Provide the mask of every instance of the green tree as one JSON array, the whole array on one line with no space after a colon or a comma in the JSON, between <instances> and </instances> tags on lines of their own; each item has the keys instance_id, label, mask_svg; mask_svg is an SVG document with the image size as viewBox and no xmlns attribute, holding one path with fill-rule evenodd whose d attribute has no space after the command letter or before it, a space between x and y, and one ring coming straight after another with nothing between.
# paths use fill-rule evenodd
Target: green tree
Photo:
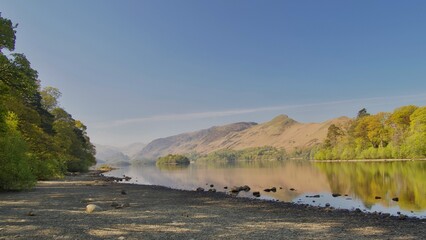
<instances>
[{"instance_id":1,"label":"green tree","mask_svg":"<svg viewBox=\"0 0 426 240\"><path fill-rule=\"evenodd\" d=\"M418 158L422 158L426 157L426 107L421 107L414 111L410 118L411 121L410 126L410 132L411 136L407 140L408 150L409 148L411 157Z\"/></svg>"},{"instance_id":2,"label":"green tree","mask_svg":"<svg viewBox=\"0 0 426 240\"><path fill-rule=\"evenodd\" d=\"M27 189L35 185L35 179L30 167L30 158L28 154L28 149L26 143L18 130L18 120L17 115L9 111L5 117L4 112L3 111L0 115L0 190L16 190Z\"/></svg>"},{"instance_id":3,"label":"green tree","mask_svg":"<svg viewBox=\"0 0 426 240\"><path fill-rule=\"evenodd\" d=\"M16 30L15 29L17 28L18 24L13 25L12 21L8 19L1 17L1 11L0 14L0 53L4 47L10 51L13 51L15 47L16 34Z\"/></svg>"}]
</instances>

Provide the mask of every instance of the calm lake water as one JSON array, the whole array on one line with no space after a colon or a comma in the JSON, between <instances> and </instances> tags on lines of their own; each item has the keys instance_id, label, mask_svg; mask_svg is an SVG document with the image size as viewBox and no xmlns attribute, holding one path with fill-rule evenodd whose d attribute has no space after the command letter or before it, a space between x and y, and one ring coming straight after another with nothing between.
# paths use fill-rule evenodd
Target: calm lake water
<instances>
[{"instance_id":1,"label":"calm lake water","mask_svg":"<svg viewBox=\"0 0 426 240\"><path fill-rule=\"evenodd\" d=\"M288 160L281 161L243 162L231 163L193 163L186 167L168 166L164 167L148 166L133 166L121 168L108 173L107 175L120 177L124 175L132 177L130 183L138 184L157 185L178 189L191 190L201 187L208 190L212 184L218 192L227 192L234 186L248 185L252 188L250 192L240 192L238 197L252 197L252 191L261 191L261 199L266 199L322 206L329 204L333 207L353 210L357 208L367 212L380 212L395 215L399 212L404 215L422 218L426 218L426 161L386 162L353 162L321 163L305 161ZM277 192L266 192L262 190L276 186ZM334 198L333 193L342 195ZM321 195L314 199L312 195ZM399 201L392 201L396 196ZM228 190L223 188L228 186Z\"/></svg>"}]
</instances>

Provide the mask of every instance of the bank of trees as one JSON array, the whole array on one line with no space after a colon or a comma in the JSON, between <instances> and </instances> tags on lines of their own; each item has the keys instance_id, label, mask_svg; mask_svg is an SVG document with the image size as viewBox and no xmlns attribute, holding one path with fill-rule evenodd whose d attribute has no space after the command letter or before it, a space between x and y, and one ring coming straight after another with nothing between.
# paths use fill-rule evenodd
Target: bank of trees
<instances>
[{"instance_id":1,"label":"bank of trees","mask_svg":"<svg viewBox=\"0 0 426 240\"><path fill-rule=\"evenodd\" d=\"M226 162L245 161L252 161L275 160L284 160L288 158L286 151L283 149L279 149L274 147L268 146L262 147L256 147L240 150L224 149L213 152L203 156L198 156L197 161L210 161L214 162L217 161L221 162L222 161Z\"/></svg>"},{"instance_id":2,"label":"bank of trees","mask_svg":"<svg viewBox=\"0 0 426 240\"><path fill-rule=\"evenodd\" d=\"M59 90L51 87L41 89L37 71L31 67L30 62L23 53L14 53L17 27L9 20L0 16L0 190L18 190L32 187L37 179L49 179L61 177L67 171L87 171L89 167L95 163L95 149L86 133L86 127L82 122L75 120L72 116L59 106L58 101L60 94Z\"/></svg>"},{"instance_id":3,"label":"bank of trees","mask_svg":"<svg viewBox=\"0 0 426 240\"><path fill-rule=\"evenodd\" d=\"M380 159L403 158L426 158L426 107L419 107L410 105L397 108L391 113L383 112L372 115L367 113L365 109L361 110L356 118L347 126L341 126L331 125L328 130L327 138L322 146L312 151L315 159L323 160L344 159Z\"/></svg>"},{"instance_id":4,"label":"bank of trees","mask_svg":"<svg viewBox=\"0 0 426 240\"><path fill-rule=\"evenodd\" d=\"M176 154L168 154L168 155L158 158L156 162L157 165L189 165L190 163L190 161L188 157L182 155Z\"/></svg>"}]
</instances>

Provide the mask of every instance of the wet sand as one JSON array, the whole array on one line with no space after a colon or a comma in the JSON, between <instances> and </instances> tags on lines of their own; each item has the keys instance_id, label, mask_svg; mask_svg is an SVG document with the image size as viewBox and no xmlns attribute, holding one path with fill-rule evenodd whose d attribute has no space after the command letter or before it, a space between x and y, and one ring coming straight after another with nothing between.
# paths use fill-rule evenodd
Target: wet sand
<instances>
[{"instance_id":1,"label":"wet sand","mask_svg":"<svg viewBox=\"0 0 426 240\"><path fill-rule=\"evenodd\" d=\"M220 193L175 190L157 186L121 184L106 181L95 172L74 176L67 176L64 180L39 182L33 190L21 192L0 192L0 239L224 239L369 239L426 239L426 220L407 218L402 220L397 217L303 206L290 203L276 202L237 198ZM89 214L84 210L87 204L95 204L101 207L103 211L96 211Z\"/></svg>"}]
</instances>

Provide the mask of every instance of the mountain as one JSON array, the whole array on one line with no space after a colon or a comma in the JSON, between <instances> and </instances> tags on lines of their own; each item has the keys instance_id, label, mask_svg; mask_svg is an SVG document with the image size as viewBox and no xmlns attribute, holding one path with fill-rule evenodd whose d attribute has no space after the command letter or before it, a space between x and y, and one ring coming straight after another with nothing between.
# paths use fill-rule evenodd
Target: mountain
<instances>
[{"instance_id":1,"label":"mountain","mask_svg":"<svg viewBox=\"0 0 426 240\"><path fill-rule=\"evenodd\" d=\"M342 117L330 120L320 123L301 123L294 120L285 115L279 115L270 121L265 123L254 126L241 132L229 134L224 138L210 144L212 148L210 151L217 149L232 149L239 150L253 147L270 146L278 148L284 148L289 154L299 149L307 149L323 142L326 138L329 126L332 124L339 126L343 126L349 123L350 119L346 117Z\"/></svg>"},{"instance_id":2,"label":"mountain","mask_svg":"<svg viewBox=\"0 0 426 240\"><path fill-rule=\"evenodd\" d=\"M270 121L260 124L244 122L214 127L194 132L181 134L169 137L157 139L148 144L144 149L135 155L132 159L137 160L154 160L159 157L172 153L177 154L193 153L195 152L204 154L216 151L222 149L233 149L237 150L254 147L271 146L278 148L283 148L289 153L302 149L308 149L323 142L327 135L328 127L332 124L343 127L349 124L350 120L347 116L329 120L321 123L301 123L294 120L285 115L279 115Z\"/></svg>"},{"instance_id":3,"label":"mountain","mask_svg":"<svg viewBox=\"0 0 426 240\"><path fill-rule=\"evenodd\" d=\"M208 129L187 133L185 133L169 137L154 140L133 157L134 160L154 160L161 156L171 153L180 153L205 152L214 148L210 144L226 137L228 134L242 131L256 125L256 123L248 122L240 122L222 126L215 126Z\"/></svg>"},{"instance_id":4,"label":"mountain","mask_svg":"<svg viewBox=\"0 0 426 240\"><path fill-rule=\"evenodd\" d=\"M96 154L95 156L98 164L104 164L104 163L116 166L128 165L130 164L130 160L129 156L123 153L119 148L111 146L95 144L96 150Z\"/></svg>"},{"instance_id":5,"label":"mountain","mask_svg":"<svg viewBox=\"0 0 426 240\"><path fill-rule=\"evenodd\" d=\"M118 148L122 153L130 157L134 156L136 154L142 150L146 145L145 143L134 143L121 147Z\"/></svg>"}]
</instances>

